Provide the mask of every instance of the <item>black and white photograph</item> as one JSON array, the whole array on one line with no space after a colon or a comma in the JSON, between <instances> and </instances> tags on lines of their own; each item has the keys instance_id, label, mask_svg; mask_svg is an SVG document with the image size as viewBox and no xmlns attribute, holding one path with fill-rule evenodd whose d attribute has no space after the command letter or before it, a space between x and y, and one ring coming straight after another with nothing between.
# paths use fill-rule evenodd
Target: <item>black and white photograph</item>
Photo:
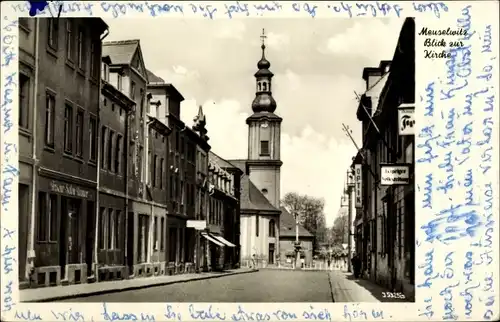
<instances>
[{"instance_id":1,"label":"black and white photograph","mask_svg":"<svg viewBox=\"0 0 500 322\"><path fill-rule=\"evenodd\" d=\"M19 18L19 135L18 234L19 300L23 302L159 303L174 302L239 303L252 302L390 303L415 301L415 198L414 177L415 145L415 18L290 19L266 18L241 20L72 18Z\"/></svg>"}]
</instances>

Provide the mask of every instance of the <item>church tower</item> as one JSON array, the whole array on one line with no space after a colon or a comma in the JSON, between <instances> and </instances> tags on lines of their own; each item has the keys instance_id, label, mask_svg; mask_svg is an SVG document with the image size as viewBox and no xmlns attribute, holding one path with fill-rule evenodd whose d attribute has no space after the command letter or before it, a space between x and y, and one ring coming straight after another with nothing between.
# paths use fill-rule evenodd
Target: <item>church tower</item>
<instances>
[{"instance_id":1,"label":"church tower","mask_svg":"<svg viewBox=\"0 0 500 322\"><path fill-rule=\"evenodd\" d=\"M265 57L265 32L263 29L262 40L262 57L257 65L258 70L255 74L256 82L256 96L252 103L253 114L245 120L249 127L248 138L248 154L247 163L249 170L250 179L255 185L270 202L274 206L279 210L280 204L280 169L282 162L280 159L280 136L282 119L274 113L276 109L277 105L272 95L272 79L274 75L269 69L271 64Z\"/></svg>"}]
</instances>

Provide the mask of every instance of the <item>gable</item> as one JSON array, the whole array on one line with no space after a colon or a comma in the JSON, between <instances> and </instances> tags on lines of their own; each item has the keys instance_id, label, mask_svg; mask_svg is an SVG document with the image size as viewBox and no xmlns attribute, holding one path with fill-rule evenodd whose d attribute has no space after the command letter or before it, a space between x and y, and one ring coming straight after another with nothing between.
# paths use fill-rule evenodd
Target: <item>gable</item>
<instances>
[{"instance_id":1,"label":"gable","mask_svg":"<svg viewBox=\"0 0 500 322\"><path fill-rule=\"evenodd\" d=\"M142 76L147 80L148 80L147 69L145 68L145 64L142 56L142 52L140 46L141 45L138 45L134 54L131 61L131 66Z\"/></svg>"}]
</instances>

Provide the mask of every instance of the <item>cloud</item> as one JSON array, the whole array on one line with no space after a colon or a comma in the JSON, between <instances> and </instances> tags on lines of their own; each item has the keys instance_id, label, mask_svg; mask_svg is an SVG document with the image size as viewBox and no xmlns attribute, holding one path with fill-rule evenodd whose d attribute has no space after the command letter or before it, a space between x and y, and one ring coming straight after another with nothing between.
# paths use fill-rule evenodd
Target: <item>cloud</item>
<instances>
[{"instance_id":1,"label":"cloud","mask_svg":"<svg viewBox=\"0 0 500 322\"><path fill-rule=\"evenodd\" d=\"M270 48L276 48L278 49L283 47L289 45L290 41L290 37L289 35L281 34L271 32L266 35L267 37L265 40L266 45Z\"/></svg>"},{"instance_id":2,"label":"cloud","mask_svg":"<svg viewBox=\"0 0 500 322\"><path fill-rule=\"evenodd\" d=\"M285 73L285 79L286 81L288 86L286 87L289 88L291 90L296 90L300 89L301 85L301 80L299 76L295 73L289 69L287 69Z\"/></svg>"},{"instance_id":3,"label":"cloud","mask_svg":"<svg viewBox=\"0 0 500 322\"><path fill-rule=\"evenodd\" d=\"M399 20L393 20L381 21L381 19L371 19L367 20L357 20L354 25L343 32L335 35L328 39L318 47L318 51L325 54L350 55L348 54L373 57L374 50L377 50L377 54L381 53L389 59L392 58L401 28L402 22Z\"/></svg>"}]
</instances>

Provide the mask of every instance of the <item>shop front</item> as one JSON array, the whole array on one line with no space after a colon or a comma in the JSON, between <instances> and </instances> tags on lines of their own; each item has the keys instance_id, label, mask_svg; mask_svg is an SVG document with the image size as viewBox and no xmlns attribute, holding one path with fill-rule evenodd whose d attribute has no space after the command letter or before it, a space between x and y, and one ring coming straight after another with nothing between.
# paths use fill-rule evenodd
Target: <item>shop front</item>
<instances>
[{"instance_id":1,"label":"shop front","mask_svg":"<svg viewBox=\"0 0 500 322\"><path fill-rule=\"evenodd\" d=\"M37 202L38 215L36 219L35 268L33 279L38 286L45 286L63 284L87 283L87 271L92 268L92 262L93 238L87 238L94 235L95 206L96 190L95 186L80 179L78 183L53 179L41 176L38 181Z\"/></svg>"}]
</instances>

